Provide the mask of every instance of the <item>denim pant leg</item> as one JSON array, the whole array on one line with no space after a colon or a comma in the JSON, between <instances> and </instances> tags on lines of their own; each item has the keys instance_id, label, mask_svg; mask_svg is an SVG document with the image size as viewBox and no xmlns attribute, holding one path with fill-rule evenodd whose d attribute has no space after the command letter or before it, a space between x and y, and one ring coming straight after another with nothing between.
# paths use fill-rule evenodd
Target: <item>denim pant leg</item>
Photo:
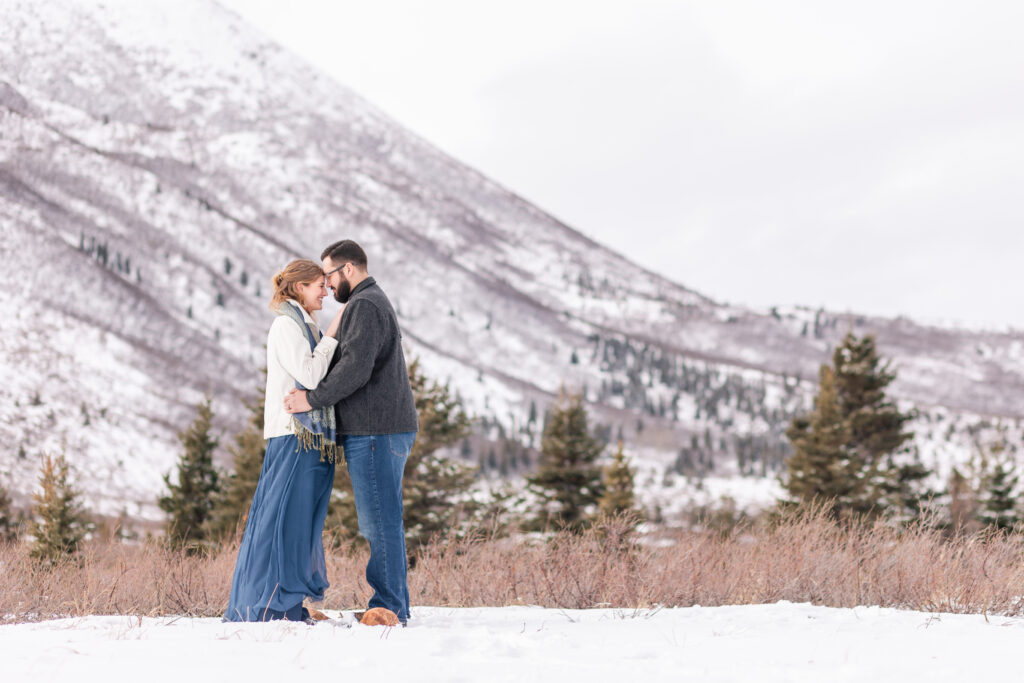
<instances>
[{"instance_id":1,"label":"denim pant leg","mask_svg":"<svg viewBox=\"0 0 1024 683\"><path fill-rule=\"evenodd\" d=\"M402 479L406 461L416 433L392 435L346 436L344 440L345 458L353 487L360 534L370 543L370 557L366 571L367 582L374 592L368 607L384 607L396 613L401 620L406 621L409 615L409 602L407 580L407 567L402 500Z\"/></svg>"},{"instance_id":2,"label":"denim pant leg","mask_svg":"<svg viewBox=\"0 0 1024 683\"><path fill-rule=\"evenodd\" d=\"M390 450L395 457L391 461L394 472L393 476L397 479L399 492L401 492L405 466L416 436L415 432L387 435ZM402 601L403 611L398 613L403 623L411 616L410 609L410 602L407 577L408 559L404 526L404 502L400 494L399 499L399 517L402 521L402 528L400 536L401 548L401 557L405 560L402 565Z\"/></svg>"}]
</instances>

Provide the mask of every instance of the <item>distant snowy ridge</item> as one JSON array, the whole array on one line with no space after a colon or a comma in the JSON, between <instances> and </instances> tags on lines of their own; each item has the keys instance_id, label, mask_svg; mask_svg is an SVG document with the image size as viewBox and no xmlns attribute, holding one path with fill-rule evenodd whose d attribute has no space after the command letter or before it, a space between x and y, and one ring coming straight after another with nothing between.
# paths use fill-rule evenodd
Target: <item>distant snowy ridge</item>
<instances>
[{"instance_id":1,"label":"distant snowy ridge","mask_svg":"<svg viewBox=\"0 0 1024 683\"><path fill-rule=\"evenodd\" d=\"M65 447L90 507L106 514L158 519L155 500L179 450L174 434L190 422L202 393L211 392L225 444L244 421L243 399L256 393L270 313L266 309L269 276L293 257L317 257L324 245L342 237L356 238L370 254L371 270L398 308L407 346L432 376L450 382L471 412L485 418L490 446L478 442L468 457L494 460L509 476L521 475L538 440L543 411L564 386L586 392L595 424L612 440L621 435L638 465L646 504L672 510L710 489L753 500L771 498L785 452L784 428L793 413L808 408L819 364L847 330L877 333L881 350L898 368L897 397L922 411L917 442L920 457L941 469L970 455L973 441L1005 426L1018 444L1024 407L1024 334L924 326L912 322L787 307L761 312L720 304L632 264L413 135L357 95L314 70L208 0L0 2L0 255L0 291L7 313L0 321L0 480L23 504L36 479L39 452ZM695 493L686 458L701 460L703 492Z\"/></svg>"}]
</instances>

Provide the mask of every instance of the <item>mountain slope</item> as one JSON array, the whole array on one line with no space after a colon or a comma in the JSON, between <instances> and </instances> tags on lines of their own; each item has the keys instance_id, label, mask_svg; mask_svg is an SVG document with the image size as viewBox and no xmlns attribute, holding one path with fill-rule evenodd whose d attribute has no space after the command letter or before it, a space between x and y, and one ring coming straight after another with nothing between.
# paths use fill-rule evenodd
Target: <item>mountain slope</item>
<instances>
[{"instance_id":1,"label":"mountain slope","mask_svg":"<svg viewBox=\"0 0 1024 683\"><path fill-rule=\"evenodd\" d=\"M270 313L266 308L269 276L293 257L317 257L323 246L345 236L359 241L370 255L371 269L399 310L407 345L433 376L450 380L471 411L486 418L482 430L516 471L525 466L515 453L537 443L541 409L565 386L584 390L606 435L621 433L641 461L644 482L668 475L689 443L719 464L713 472L771 479L786 451L780 432L793 412L807 407L817 367L845 331L873 332L900 372L896 395L955 428L932 429L919 441L924 456L945 462L968 455L977 430L997 417L1018 434L1024 410L1024 334L935 328L894 320L803 310L759 312L719 304L630 263L421 140L350 91L319 74L215 4L204 0L0 2L0 238L0 295L7 311L0 332L0 431L9 449L0 455L8 486L23 495L32 487L40 450L66 447L91 507L109 514L156 517L154 499L176 455L175 433L192 419L195 403L209 391L225 434L242 425L241 399L255 392ZM679 490L666 485L661 497L678 498Z\"/></svg>"}]
</instances>

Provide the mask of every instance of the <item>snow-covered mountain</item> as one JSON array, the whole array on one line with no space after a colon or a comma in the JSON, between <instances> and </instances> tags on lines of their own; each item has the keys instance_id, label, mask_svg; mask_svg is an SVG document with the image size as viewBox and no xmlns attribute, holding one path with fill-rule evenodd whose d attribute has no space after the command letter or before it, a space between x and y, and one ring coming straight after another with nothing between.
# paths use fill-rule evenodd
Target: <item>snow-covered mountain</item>
<instances>
[{"instance_id":1,"label":"snow-covered mountain","mask_svg":"<svg viewBox=\"0 0 1024 683\"><path fill-rule=\"evenodd\" d=\"M921 457L943 467L970 454L972 438L1001 426L1019 444L1024 405L1024 333L941 328L896 320L802 309L758 311L718 303L631 263L420 139L349 90L325 77L209 0L0 0L0 300L6 313L0 319L0 482L22 497L33 488L40 451L65 448L90 506L102 513L154 518L156 498L178 452L175 433L190 422L203 392L211 392L225 444L244 421L243 398L252 397L260 380L270 275L293 257L318 257L323 246L340 238L356 238L370 255L370 268L399 310L407 346L432 376L449 381L472 413L482 417L481 437L463 453L508 474L527 467L529 445L537 443L543 411L563 386L586 391L594 421L609 439L621 435L636 459L648 502L670 510L699 478L741 497L745 489L770 490L786 450L781 432L793 412L807 407L819 365L846 331L873 332L900 372L894 393L919 409L918 444Z\"/></svg>"}]
</instances>

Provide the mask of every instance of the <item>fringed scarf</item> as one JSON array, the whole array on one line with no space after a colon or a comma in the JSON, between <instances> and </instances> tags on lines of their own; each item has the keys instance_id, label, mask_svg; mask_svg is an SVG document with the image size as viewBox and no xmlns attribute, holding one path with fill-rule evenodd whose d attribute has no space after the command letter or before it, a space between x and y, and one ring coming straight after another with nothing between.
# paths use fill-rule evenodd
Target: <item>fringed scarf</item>
<instances>
[{"instance_id":1,"label":"fringed scarf","mask_svg":"<svg viewBox=\"0 0 1024 683\"><path fill-rule=\"evenodd\" d=\"M292 427L301 448L320 451L320 462L327 460L333 464L341 457L337 442L334 406L324 406L310 411L292 414ZM296 321L305 332L310 345L311 353L316 348L320 335L319 329L307 324L297 305L286 300L279 308L277 312ZM296 388L309 391L297 381Z\"/></svg>"}]
</instances>

